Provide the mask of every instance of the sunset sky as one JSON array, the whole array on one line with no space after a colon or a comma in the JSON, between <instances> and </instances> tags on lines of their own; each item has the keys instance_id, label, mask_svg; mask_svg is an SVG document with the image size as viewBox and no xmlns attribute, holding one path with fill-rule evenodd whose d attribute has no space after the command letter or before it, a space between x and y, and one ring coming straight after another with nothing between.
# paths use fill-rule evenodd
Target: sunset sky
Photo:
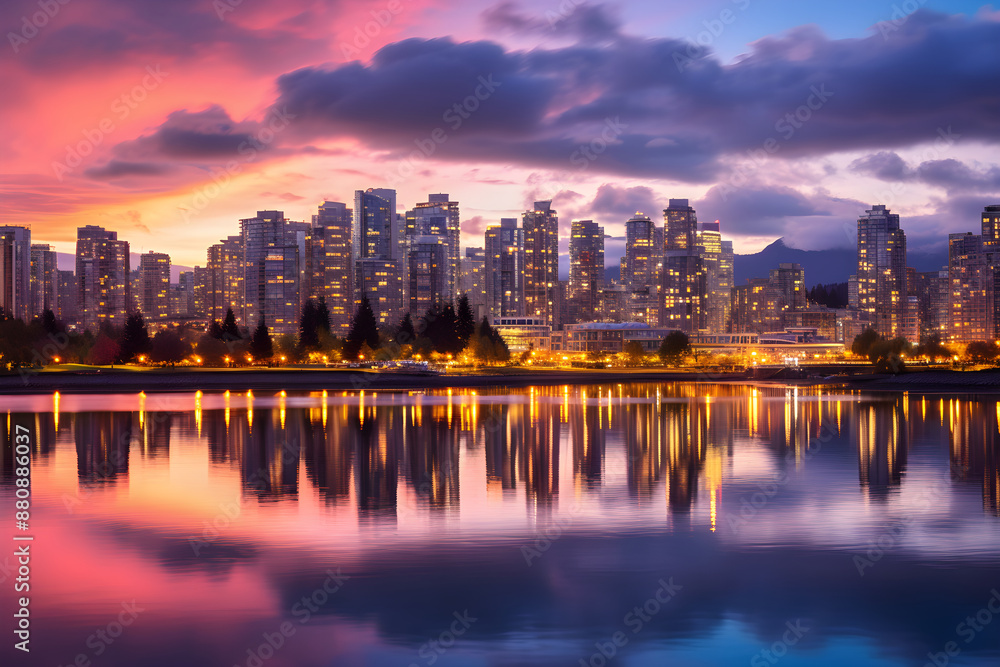
<instances>
[{"instance_id":1,"label":"sunset sky","mask_svg":"<svg viewBox=\"0 0 1000 667\"><path fill-rule=\"evenodd\" d=\"M875 202L901 213L911 250L941 247L948 232L976 230L983 205L1000 203L1000 170L995 156L1000 127L1000 11L974 2L929 0L920 2L714 0L703 2L445 2L429 0L171 0L10 0L0 4L4 38L0 67L5 93L0 100L0 210L5 224L31 224L33 239L72 253L77 226L94 223L118 231L135 252L167 251L176 265L204 265L207 246L238 230L238 220L260 209L282 209L290 219L307 220L323 199L351 202L356 188L396 187L401 212L432 192L448 192L462 204L463 245L481 246L486 224L522 212L535 199L554 199L564 238L573 219L596 219L618 238L629 215L640 210L660 220L667 198L690 198L702 220L719 220L739 252L752 252L782 235L791 246L816 249L853 246L856 216ZM608 239L607 264L616 263L623 241Z\"/></svg>"}]
</instances>

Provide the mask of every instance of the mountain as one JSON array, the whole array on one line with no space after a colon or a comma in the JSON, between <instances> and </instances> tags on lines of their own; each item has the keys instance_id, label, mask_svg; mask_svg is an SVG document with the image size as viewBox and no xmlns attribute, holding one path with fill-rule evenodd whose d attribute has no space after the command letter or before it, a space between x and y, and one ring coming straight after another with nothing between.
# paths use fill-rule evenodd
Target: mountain
<instances>
[{"instance_id":1,"label":"mountain","mask_svg":"<svg viewBox=\"0 0 1000 667\"><path fill-rule=\"evenodd\" d=\"M827 250L813 251L790 248L779 238L757 253L734 256L734 285L744 285L749 278L765 278L779 263L798 263L804 268L806 286L843 282L847 282L850 275L857 273L857 254L855 249L840 248ZM908 252L907 259L908 265L921 272L937 270L948 265L947 248L939 251Z\"/></svg>"}]
</instances>

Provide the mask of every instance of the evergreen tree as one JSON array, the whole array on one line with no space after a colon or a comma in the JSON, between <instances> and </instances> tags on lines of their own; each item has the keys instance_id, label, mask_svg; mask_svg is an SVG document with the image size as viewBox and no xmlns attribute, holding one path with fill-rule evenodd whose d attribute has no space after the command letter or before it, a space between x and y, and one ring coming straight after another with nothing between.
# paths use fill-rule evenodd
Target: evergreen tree
<instances>
[{"instance_id":1,"label":"evergreen tree","mask_svg":"<svg viewBox=\"0 0 1000 667\"><path fill-rule=\"evenodd\" d=\"M412 345L415 341L417 337L416 331L410 313L406 313L398 328L395 339L396 343L400 345Z\"/></svg>"},{"instance_id":2,"label":"evergreen tree","mask_svg":"<svg viewBox=\"0 0 1000 667\"><path fill-rule=\"evenodd\" d=\"M131 363L137 356L147 354L151 347L149 334L141 312L137 310L128 316L119 341L119 347L118 362L123 363Z\"/></svg>"},{"instance_id":3,"label":"evergreen tree","mask_svg":"<svg viewBox=\"0 0 1000 667\"><path fill-rule=\"evenodd\" d=\"M228 341L234 341L242 338L232 308L228 308L225 318L222 325L222 339Z\"/></svg>"},{"instance_id":4,"label":"evergreen tree","mask_svg":"<svg viewBox=\"0 0 1000 667\"><path fill-rule=\"evenodd\" d=\"M222 340L224 336L222 325L218 320L213 320L209 328L208 335L213 338L218 340Z\"/></svg>"},{"instance_id":5,"label":"evergreen tree","mask_svg":"<svg viewBox=\"0 0 1000 667\"><path fill-rule=\"evenodd\" d=\"M266 323L266 319L262 317L251 338L249 350L252 357L257 360L269 360L273 355L273 343Z\"/></svg>"},{"instance_id":6,"label":"evergreen tree","mask_svg":"<svg viewBox=\"0 0 1000 667\"><path fill-rule=\"evenodd\" d=\"M343 353L345 359L356 359L362 348L366 343L371 349L375 349L379 346L378 333L378 324L367 295L363 295L361 303L352 322L349 334L344 344Z\"/></svg>"},{"instance_id":7,"label":"evergreen tree","mask_svg":"<svg viewBox=\"0 0 1000 667\"><path fill-rule=\"evenodd\" d=\"M460 350L465 348L476 329L476 322L470 306L467 294L462 294L458 302L456 329L456 334L458 341L458 349Z\"/></svg>"},{"instance_id":8,"label":"evergreen tree","mask_svg":"<svg viewBox=\"0 0 1000 667\"><path fill-rule=\"evenodd\" d=\"M671 361L675 361L690 350L689 337L684 332L677 330L669 333L662 342L658 351L658 355L664 363Z\"/></svg>"},{"instance_id":9,"label":"evergreen tree","mask_svg":"<svg viewBox=\"0 0 1000 667\"><path fill-rule=\"evenodd\" d=\"M65 328L62 323L57 320L55 315L51 309L46 309L43 314L41 320L42 327L47 334L54 335L65 332Z\"/></svg>"},{"instance_id":10,"label":"evergreen tree","mask_svg":"<svg viewBox=\"0 0 1000 667\"><path fill-rule=\"evenodd\" d=\"M306 302L301 313L299 327L299 337L298 344L300 349L307 350L315 350L319 348L319 309L314 299L309 298Z\"/></svg>"},{"instance_id":11,"label":"evergreen tree","mask_svg":"<svg viewBox=\"0 0 1000 667\"><path fill-rule=\"evenodd\" d=\"M325 302L325 298L321 296L318 302L316 320L318 330L330 335L331 329L331 314Z\"/></svg>"}]
</instances>

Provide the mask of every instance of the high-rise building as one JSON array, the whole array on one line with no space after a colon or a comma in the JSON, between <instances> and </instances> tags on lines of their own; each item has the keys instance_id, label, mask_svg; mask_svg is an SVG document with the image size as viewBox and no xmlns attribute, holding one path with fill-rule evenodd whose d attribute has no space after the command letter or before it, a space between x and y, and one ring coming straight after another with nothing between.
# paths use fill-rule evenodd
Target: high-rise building
<instances>
[{"instance_id":1,"label":"high-rise building","mask_svg":"<svg viewBox=\"0 0 1000 667\"><path fill-rule=\"evenodd\" d=\"M78 229L76 252L76 275L78 286L78 306L82 323L85 329L95 329L104 322L115 326L123 326L132 300L130 277L130 255L128 242L118 240L116 232L106 230L98 226L89 225Z\"/></svg>"},{"instance_id":2,"label":"high-rise building","mask_svg":"<svg viewBox=\"0 0 1000 667\"><path fill-rule=\"evenodd\" d=\"M514 218L501 218L500 224L487 227L485 237L486 300L490 322L494 321L496 317L512 317L524 314L524 234Z\"/></svg>"},{"instance_id":3,"label":"high-rise building","mask_svg":"<svg viewBox=\"0 0 1000 667\"><path fill-rule=\"evenodd\" d=\"M1000 272L995 271L995 255L984 242L983 236L970 233L962 234L949 234L949 257L950 307L948 339L958 342L996 340L997 328L996 304L1000 286Z\"/></svg>"},{"instance_id":4,"label":"high-rise building","mask_svg":"<svg viewBox=\"0 0 1000 667\"><path fill-rule=\"evenodd\" d=\"M533 209L522 214L524 241L524 270L523 274L524 288L525 315L540 319L554 330L559 328L557 295L559 278L558 227L558 218L556 213L551 207L551 201L536 201Z\"/></svg>"},{"instance_id":5,"label":"high-rise building","mask_svg":"<svg viewBox=\"0 0 1000 667\"><path fill-rule=\"evenodd\" d=\"M309 281L308 296L323 299L330 313L331 329L335 334L343 336L348 332L355 308L353 290L354 270L352 258L352 239L351 235L353 211L343 203L327 201L320 205L318 214L313 216L312 230L308 242L306 273Z\"/></svg>"},{"instance_id":6,"label":"high-rise building","mask_svg":"<svg viewBox=\"0 0 1000 667\"><path fill-rule=\"evenodd\" d=\"M31 253L30 300L31 304L29 317L40 315L49 309L58 316L58 304L59 284L58 280L57 253L48 244L31 244Z\"/></svg>"},{"instance_id":7,"label":"high-rise building","mask_svg":"<svg viewBox=\"0 0 1000 667\"><path fill-rule=\"evenodd\" d=\"M487 314L487 300L486 296L487 276L485 272L485 252L483 248L475 247L467 247L461 262L461 275L459 281L459 294L467 296L473 315L478 323Z\"/></svg>"},{"instance_id":8,"label":"high-rise building","mask_svg":"<svg viewBox=\"0 0 1000 667\"><path fill-rule=\"evenodd\" d=\"M153 322L169 318L171 314L170 299L170 261L169 254L150 252L140 256L139 275L137 294L138 306L146 321Z\"/></svg>"},{"instance_id":9,"label":"high-rise building","mask_svg":"<svg viewBox=\"0 0 1000 667\"><path fill-rule=\"evenodd\" d=\"M706 277L705 310L705 326L710 333L728 332L731 302L730 298L734 280L734 258L732 241L722 241L719 221L713 222L699 222L696 234L696 243L705 267Z\"/></svg>"},{"instance_id":10,"label":"high-rise building","mask_svg":"<svg viewBox=\"0 0 1000 667\"><path fill-rule=\"evenodd\" d=\"M662 288L659 272L662 264L663 250L662 230L647 216L638 212L625 223L626 239L625 253L621 261L620 280L624 288L627 309L624 314L619 311L617 303L614 308L604 307L605 319L609 321L620 321L620 319L608 319L612 310L616 318L625 318L629 321L643 322L652 326L658 326L660 319L660 295Z\"/></svg>"},{"instance_id":11,"label":"high-rise building","mask_svg":"<svg viewBox=\"0 0 1000 667\"><path fill-rule=\"evenodd\" d=\"M922 272L912 271L908 268L907 284L909 296L917 298L918 308L919 338L922 340L937 333L942 339L948 338L949 320L949 284L947 268L938 271Z\"/></svg>"},{"instance_id":12,"label":"high-rise building","mask_svg":"<svg viewBox=\"0 0 1000 667\"><path fill-rule=\"evenodd\" d=\"M450 196L444 192L438 194L429 194L426 202L417 203L412 211L407 214L407 233L411 236L416 235L437 234L445 236L448 250L449 270L452 282L449 288L450 299L456 298L458 293L458 284L460 277L460 235L461 237L459 202L450 200Z\"/></svg>"},{"instance_id":13,"label":"high-rise building","mask_svg":"<svg viewBox=\"0 0 1000 667\"><path fill-rule=\"evenodd\" d=\"M782 263L775 269L771 270L768 278L751 278L747 284L734 287L731 291L730 320L729 330L734 333L759 333L779 331L788 326L795 326L803 320L792 316L806 309L806 297L804 283L804 272L801 266L795 263Z\"/></svg>"},{"instance_id":14,"label":"high-rise building","mask_svg":"<svg viewBox=\"0 0 1000 667\"><path fill-rule=\"evenodd\" d=\"M705 330L707 322L706 312L707 274L705 264L697 245L697 220L695 211L686 199L670 199L664 213L664 253L662 274L663 288L662 326L690 333Z\"/></svg>"},{"instance_id":15,"label":"high-rise building","mask_svg":"<svg viewBox=\"0 0 1000 667\"><path fill-rule=\"evenodd\" d=\"M409 242L409 254L407 262L409 267L409 297L408 310L414 318L421 316L436 306L443 306L451 303L452 278L447 236L435 234L411 236Z\"/></svg>"},{"instance_id":16,"label":"high-rise building","mask_svg":"<svg viewBox=\"0 0 1000 667\"><path fill-rule=\"evenodd\" d=\"M176 315L180 317L190 317L194 315L194 271L184 271L179 273L178 287L181 294L181 301L176 309Z\"/></svg>"},{"instance_id":17,"label":"high-rise building","mask_svg":"<svg viewBox=\"0 0 1000 667\"><path fill-rule=\"evenodd\" d=\"M291 227L281 211L266 210L257 212L257 217L240 220L243 255L243 288L244 298L242 323L252 331L257 325L261 317L265 318L269 328L276 333L293 333L297 330L301 303L300 288L305 239L305 230L300 228L304 223Z\"/></svg>"},{"instance_id":18,"label":"high-rise building","mask_svg":"<svg viewBox=\"0 0 1000 667\"><path fill-rule=\"evenodd\" d=\"M570 259L570 271L568 293L569 319L579 322L594 321L600 314L600 295L604 280L604 229L592 220L572 221L569 247Z\"/></svg>"},{"instance_id":19,"label":"high-rise building","mask_svg":"<svg viewBox=\"0 0 1000 667\"><path fill-rule=\"evenodd\" d=\"M223 320L230 308L239 322L244 320L245 302L244 277L245 273L243 236L230 236L220 242L209 247L207 254L207 263L204 270L195 266L195 311L213 320ZM199 305L199 284L201 301Z\"/></svg>"},{"instance_id":20,"label":"high-rise building","mask_svg":"<svg viewBox=\"0 0 1000 667\"><path fill-rule=\"evenodd\" d=\"M17 226L0 226L0 307L9 315L27 321L32 317L31 282L31 233L29 228Z\"/></svg>"},{"instance_id":21,"label":"high-rise building","mask_svg":"<svg viewBox=\"0 0 1000 667\"><path fill-rule=\"evenodd\" d=\"M892 337L903 334L903 322L905 315L907 290L906 285L906 240L904 231L900 227L899 214L893 214L883 205L875 205L858 219L857 249L858 253L858 302L860 311L868 313L875 330L886 336Z\"/></svg>"},{"instance_id":22,"label":"high-rise building","mask_svg":"<svg viewBox=\"0 0 1000 667\"><path fill-rule=\"evenodd\" d=\"M981 233L983 238L983 242L986 247L992 250L1000 249L1000 205L989 205L984 208L982 215L982 222Z\"/></svg>"},{"instance_id":23,"label":"high-rise building","mask_svg":"<svg viewBox=\"0 0 1000 667\"><path fill-rule=\"evenodd\" d=\"M57 315L58 319L68 324L77 322L78 317L78 308L77 304L78 294L76 277L73 271L66 271L58 270L58 308Z\"/></svg>"},{"instance_id":24,"label":"high-rise building","mask_svg":"<svg viewBox=\"0 0 1000 667\"><path fill-rule=\"evenodd\" d=\"M352 254L355 265L354 290L355 307L360 304L362 295L366 294L380 324L395 324L399 321L403 307L403 278L406 274L406 254L405 219L396 215L396 191L388 189L369 189L355 191L354 222L352 228Z\"/></svg>"}]
</instances>

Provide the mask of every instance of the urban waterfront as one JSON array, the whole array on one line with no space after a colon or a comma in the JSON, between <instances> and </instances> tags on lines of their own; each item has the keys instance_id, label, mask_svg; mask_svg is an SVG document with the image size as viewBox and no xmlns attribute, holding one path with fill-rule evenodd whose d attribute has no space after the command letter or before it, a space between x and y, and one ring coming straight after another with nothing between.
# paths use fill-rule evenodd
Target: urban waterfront
<instances>
[{"instance_id":1,"label":"urban waterfront","mask_svg":"<svg viewBox=\"0 0 1000 667\"><path fill-rule=\"evenodd\" d=\"M820 388L688 383L464 389L405 392L216 393L10 396L7 405L1 492L6 508L15 504L14 433L27 427L32 448L31 664L158 665L774 665L993 665L1000 654L1000 593L1000 408L995 397L838 392Z\"/></svg>"}]
</instances>

